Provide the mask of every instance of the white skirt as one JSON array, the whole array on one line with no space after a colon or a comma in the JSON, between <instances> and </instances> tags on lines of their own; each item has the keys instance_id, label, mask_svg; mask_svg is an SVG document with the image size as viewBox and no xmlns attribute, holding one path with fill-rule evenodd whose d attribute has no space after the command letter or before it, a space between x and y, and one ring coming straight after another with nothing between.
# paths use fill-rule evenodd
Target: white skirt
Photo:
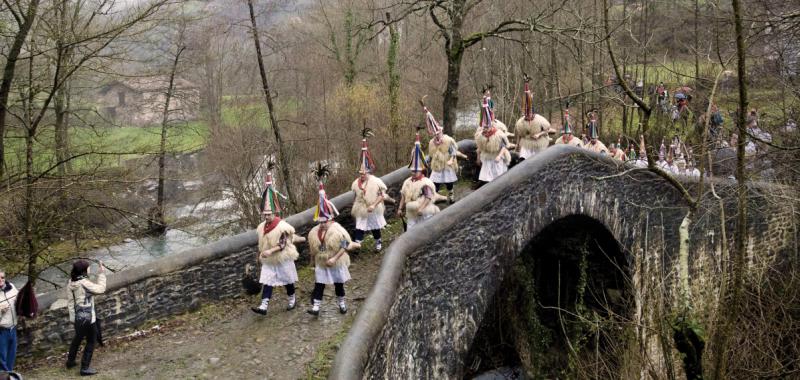
<instances>
[{"instance_id":1,"label":"white skirt","mask_svg":"<svg viewBox=\"0 0 800 380\"><path fill-rule=\"evenodd\" d=\"M298 281L298 277L294 261L288 260L277 264L262 264L259 283L270 286L282 286L294 283Z\"/></svg>"},{"instance_id":2,"label":"white skirt","mask_svg":"<svg viewBox=\"0 0 800 380\"><path fill-rule=\"evenodd\" d=\"M328 285L336 283L344 283L350 280L351 278L348 268L344 265L333 267L326 267L315 266L315 280L317 283L328 284Z\"/></svg>"},{"instance_id":3,"label":"white skirt","mask_svg":"<svg viewBox=\"0 0 800 380\"><path fill-rule=\"evenodd\" d=\"M519 157L523 159L527 159L534 156L537 153L533 150L530 150L524 147L521 147L520 150Z\"/></svg>"},{"instance_id":4,"label":"white skirt","mask_svg":"<svg viewBox=\"0 0 800 380\"><path fill-rule=\"evenodd\" d=\"M432 171L430 177L432 182L441 184L444 183L452 183L458 180L456 173L452 168L446 168L441 171Z\"/></svg>"},{"instance_id":5,"label":"white skirt","mask_svg":"<svg viewBox=\"0 0 800 380\"><path fill-rule=\"evenodd\" d=\"M489 182L493 180L506 172L508 170L507 166L502 160L499 162L493 159L489 160L481 160L482 162L479 178L480 181Z\"/></svg>"},{"instance_id":6,"label":"white skirt","mask_svg":"<svg viewBox=\"0 0 800 380\"><path fill-rule=\"evenodd\" d=\"M370 231L374 230L381 229L387 224L384 215L380 213L371 212L364 218L356 218L356 229L363 231Z\"/></svg>"}]
</instances>

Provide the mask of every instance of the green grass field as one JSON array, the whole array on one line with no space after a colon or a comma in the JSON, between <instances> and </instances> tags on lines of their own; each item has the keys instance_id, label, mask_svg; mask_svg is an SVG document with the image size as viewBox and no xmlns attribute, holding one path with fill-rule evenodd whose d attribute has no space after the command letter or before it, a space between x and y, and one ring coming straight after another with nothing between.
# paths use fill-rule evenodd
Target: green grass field
<instances>
[{"instance_id":1,"label":"green grass field","mask_svg":"<svg viewBox=\"0 0 800 380\"><path fill-rule=\"evenodd\" d=\"M70 161L74 170L89 170L119 167L125 160L159 152L161 126L155 125L142 127L131 126L113 127L72 127L69 132L70 152L74 155L89 153ZM209 134L209 126L205 120L197 120L173 125L168 128L167 143L167 151L175 153L189 152L199 150L205 147ZM269 119L264 105L255 98L237 102L230 102L223 107L222 118L224 126L238 126L249 125L269 129ZM54 148L54 127L44 126L39 129L34 145L34 158L36 171L46 170L56 162ZM9 174L18 173L24 170L25 154L25 143L23 131L10 129L5 136L5 157ZM277 105L285 115L297 111L298 103L294 102L282 102Z\"/></svg>"},{"instance_id":2,"label":"green grass field","mask_svg":"<svg viewBox=\"0 0 800 380\"><path fill-rule=\"evenodd\" d=\"M71 155L82 155L70 162L75 170L95 168L106 168L120 165L123 160L139 156L156 153L159 149L161 128L156 126L150 127L124 127L94 128L76 127L70 128L69 134ZM195 121L169 127L167 132L168 150L172 152L187 152L200 149L205 146L208 134L208 126L203 122ZM54 128L50 126L40 129L34 144L34 161L37 171L45 170L56 162L54 148ZM25 141L18 131L10 131L5 139L6 147L5 156L9 174L24 171L25 153Z\"/></svg>"}]
</instances>

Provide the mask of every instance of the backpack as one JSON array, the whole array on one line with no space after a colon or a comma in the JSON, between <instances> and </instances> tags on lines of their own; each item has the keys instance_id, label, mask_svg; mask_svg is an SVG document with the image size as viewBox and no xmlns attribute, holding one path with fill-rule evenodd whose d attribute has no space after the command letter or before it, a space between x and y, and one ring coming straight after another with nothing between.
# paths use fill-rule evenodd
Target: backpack
<instances>
[{"instance_id":1,"label":"backpack","mask_svg":"<svg viewBox=\"0 0 800 380\"><path fill-rule=\"evenodd\" d=\"M74 290L72 290L74 304L75 324L78 326L84 326L92 324L92 306L90 301L88 306L78 304L76 295ZM92 296L88 295L84 299L91 297Z\"/></svg>"},{"instance_id":2,"label":"backpack","mask_svg":"<svg viewBox=\"0 0 800 380\"><path fill-rule=\"evenodd\" d=\"M38 303L33 286L29 280L18 293L15 306L17 315L23 316L30 319L35 318L38 314Z\"/></svg>"}]
</instances>

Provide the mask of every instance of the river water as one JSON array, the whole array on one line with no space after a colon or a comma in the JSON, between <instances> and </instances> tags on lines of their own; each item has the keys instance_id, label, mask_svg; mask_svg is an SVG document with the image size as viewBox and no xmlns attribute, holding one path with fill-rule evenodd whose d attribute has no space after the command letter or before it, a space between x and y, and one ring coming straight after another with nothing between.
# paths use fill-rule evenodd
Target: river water
<instances>
[{"instance_id":1,"label":"river water","mask_svg":"<svg viewBox=\"0 0 800 380\"><path fill-rule=\"evenodd\" d=\"M232 213L228 212L234 205L234 200L224 191L221 199L189 205L182 205L168 209L168 219L175 220L188 217L192 217L202 221L180 229L168 229L165 235L148 237L125 239L122 243L112 246L99 248L84 252L80 256L102 261L111 273L142 265L165 256L178 253L207 244L218 237L210 237L213 231L234 220ZM64 286L68 279L68 273L72 264L68 262L48 269L40 273L40 279L37 283L36 289L39 294ZM17 276L10 281L20 288L27 280L26 276ZM92 264L92 271L96 271L96 264Z\"/></svg>"}]
</instances>

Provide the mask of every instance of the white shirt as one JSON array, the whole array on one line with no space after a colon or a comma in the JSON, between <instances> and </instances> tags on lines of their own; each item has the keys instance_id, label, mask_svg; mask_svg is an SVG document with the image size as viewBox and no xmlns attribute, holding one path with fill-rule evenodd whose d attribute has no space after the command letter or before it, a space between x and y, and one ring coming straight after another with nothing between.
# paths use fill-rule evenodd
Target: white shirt
<instances>
[{"instance_id":1,"label":"white shirt","mask_svg":"<svg viewBox=\"0 0 800 380\"><path fill-rule=\"evenodd\" d=\"M10 282L6 283L12 287L6 292L0 290L0 327L5 328L11 328L15 326L17 321L15 307L16 299L18 295L18 290Z\"/></svg>"}]
</instances>

